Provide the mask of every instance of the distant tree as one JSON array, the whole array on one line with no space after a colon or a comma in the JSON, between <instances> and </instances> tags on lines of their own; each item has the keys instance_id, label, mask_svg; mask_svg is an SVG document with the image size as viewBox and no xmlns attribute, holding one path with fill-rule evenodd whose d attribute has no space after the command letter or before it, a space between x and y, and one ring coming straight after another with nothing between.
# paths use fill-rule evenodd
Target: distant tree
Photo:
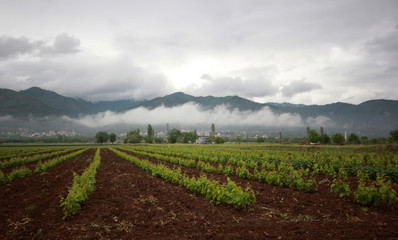
<instances>
[{"instance_id":1,"label":"distant tree","mask_svg":"<svg viewBox=\"0 0 398 240\"><path fill-rule=\"evenodd\" d=\"M264 142L266 140L262 137L257 137L256 141L260 143Z\"/></svg>"},{"instance_id":2,"label":"distant tree","mask_svg":"<svg viewBox=\"0 0 398 240\"><path fill-rule=\"evenodd\" d=\"M199 138L198 137L196 130L188 132L186 132L182 133L183 141L185 143L192 143L197 142L195 141Z\"/></svg>"},{"instance_id":3,"label":"distant tree","mask_svg":"<svg viewBox=\"0 0 398 240\"><path fill-rule=\"evenodd\" d=\"M140 134L140 130L138 127L136 130L130 131L131 132L127 133L126 140L127 143L140 143L142 139L142 136Z\"/></svg>"},{"instance_id":4,"label":"distant tree","mask_svg":"<svg viewBox=\"0 0 398 240\"><path fill-rule=\"evenodd\" d=\"M221 137L216 137L215 139L215 143L218 144L222 144L226 141Z\"/></svg>"},{"instance_id":5,"label":"distant tree","mask_svg":"<svg viewBox=\"0 0 398 240\"><path fill-rule=\"evenodd\" d=\"M346 141L345 140L344 136L341 133L337 133L333 135L332 138L333 143L338 144L342 144Z\"/></svg>"},{"instance_id":6,"label":"distant tree","mask_svg":"<svg viewBox=\"0 0 398 240\"><path fill-rule=\"evenodd\" d=\"M240 144L241 140L242 142L242 137L239 135L238 134L235 138L235 141Z\"/></svg>"},{"instance_id":7,"label":"distant tree","mask_svg":"<svg viewBox=\"0 0 398 240\"><path fill-rule=\"evenodd\" d=\"M108 141L109 137L107 132L105 131L99 131L98 133L97 131L96 137L95 135L96 141L97 143L101 143L101 144Z\"/></svg>"},{"instance_id":8,"label":"distant tree","mask_svg":"<svg viewBox=\"0 0 398 240\"><path fill-rule=\"evenodd\" d=\"M308 137L310 142L311 142L315 143L320 142L321 138L321 137L316 130L311 129L309 132L309 136Z\"/></svg>"},{"instance_id":9,"label":"distant tree","mask_svg":"<svg viewBox=\"0 0 398 240\"><path fill-rule=\"evenodd\" d=\"M113 144L116 140L116 134L114 133L110 133L109 136L109 141Z\"/></svg>"},{"instance_id":10,"label":"distant tree","mask_svg":"<svg viewBox=\"0 0 398 240\"><path fill-rule=\"evenodd\" d=\"M361 141L362 144L369 144L369 140L367 136L362 136L360 141Z\"/></svg>"},{"instance_id":11,"label":"distant tree","mask_svg":"<svg viewBox=\"0 0 398 240\"><path fill-rule=\"evenodd\" d=\"M321 140L320 140L322 144L326 144L330 143L331 139L330 138L327 134L323 134L321 137Z\"/></svg>"},{"instance_id":12,"label":"distant tree","mask_svg":"<svg viewBox=\"0 0 398 240\"><path fill-rule=\"evenodd\" d=\"M211 136L215 136L215 127L214 123L212 123L211 128Z\"/></svg>"},{"instance_id":13,"label":"distant tree","mask_svg":"<svg viewBox=\"0 0 398 240\"><path fill-rule=\"evenodd\" d=\"M398 141L398 129L394 129L396 130L390 131L390 136L392 137L393 141Z\"/></svg>"},{"instance_id":14,"label":"distant tree","mask_svg":"<svg viewBox=\"0 0 398 240\"><path fill-rule=\"evenodd\" d=\"M165 139L162 137L156 137L155 139L155 143L161 143L165 142Z\"/></svg>"},{"instance_id":15,"label":"distant tree","mask_svg":"<svg viewBox=\"0 0 398 240\"><path fill-rule=\"evenodd\" d=\"M146 142L149 143L153 143L154 133L153 129L151 125L152 124L148 124L147 131L147 135Z\"/></svg>"},{"instance_id":16,"label":"distant tree","mask_svg":"<svg viewBox=\"0 0 398 240\"><path fill-rule=\"evenodd\" d=\"M324 135L324 129L321 125L320 129L320 133L321 137Z\"/></svg>"},{"instance_id":17,"label":"distant tree","mask_svg":"<svg viewBox=\"0 0 398 240\"><path fill-rule=\"evenodd\" d=\"M173 128L170 132L170 136L169 141L171 143L176 143L177 141L181 136L181 131L177 129Z\"/></svg>"},{"instance_id":18,"label":"distant tree","mask_svg":"<svg viewBox=\"0 0 398 240\"><path fill-rule=\"evenodd\" d=\"M311 130L309 126L307 126L306 130L307 134L307 138L309 142L310 141L309 138L310 134L310 130Z\"/></svg>"},{"instance_id":19,"label":"distant tree","mask_svg":"<svg viewBox=\"0 0 398 240\"><path fill-rule=\"evenodd\" d=\"M360 139L359 139L358 135L354 134L356 133L351 133L348 138L347 141L348 143L353 144L358 144L360 143Z\"/></svg>"}]
</instances>

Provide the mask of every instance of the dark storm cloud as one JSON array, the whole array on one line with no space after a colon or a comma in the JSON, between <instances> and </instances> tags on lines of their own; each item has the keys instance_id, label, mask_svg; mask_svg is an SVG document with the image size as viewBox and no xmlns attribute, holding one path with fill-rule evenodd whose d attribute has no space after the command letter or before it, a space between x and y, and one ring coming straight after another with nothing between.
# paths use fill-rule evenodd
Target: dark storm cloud
<instances>
[{"instance_id":1,"label":"dark storm cloud","mask_svg":"<svg viewBox=\"0 0 398 240\"><path fill-rule=\"evenodd\" d=\"M14 57L19 55L28 53L32 52L37 45L37 44L31 42L25 37L16 38L7 36L3 36L1 37L0 38L0 60L5 59L10 57Z\"/></svg>"},{"instance_id":2,"label":"dark storm cloud","mask_svg":"<svg viewBox=\"0 0 398 240\"><path fill-rule=\"evenodd\" d=\"M304 80L296 80L298 81L293 81L286 85L282 87L281 91L283 95L287 97L291 97L297 94L308 92L313 91L311 90L321 89L322 87L319 83L309 82L308 82Z\"/></svg>"}]
</instances>

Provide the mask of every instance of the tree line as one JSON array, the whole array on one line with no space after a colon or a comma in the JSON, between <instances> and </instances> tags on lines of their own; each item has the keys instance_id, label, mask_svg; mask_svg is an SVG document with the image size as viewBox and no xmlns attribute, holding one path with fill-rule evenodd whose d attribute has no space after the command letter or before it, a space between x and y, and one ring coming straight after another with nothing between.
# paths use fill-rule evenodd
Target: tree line
<instances>
[{"instance_id":1,"label":"tree line","mask_svg":"<svg viewBox=\"0 0 398 240\"><path fill-rule=\"evenodd\" d=\"M319 132L316 130L309 127L306 128L306 138L282 139L267 139L260 137L253 139L246 138L238 135L233 138L231 138L216 136L215 126L213 122L211 126L210 134L206 137L205 142L208 143L213 143L220 144L226 142L238 142L236 143L245 142L277 142L281 140L284 142L300 143L331 144L331 143L340 145L343 144L370 144L391 143L398 140L398 129L391 131L387 139L383 138L376 138L370 139L366 136L359 137L356 133L350 133L347 137L340 133L336 133L331 136L325 133L324 128L320 127ZM127 133L124 143L139 143L143 142L148 143L195 143L199 137L196 130L185 132L179 130L175 128L168 132L166 137L162 137L156 136L153 127L149 124L148 124L146 136L142 136L139 128L138 128ZM104 143L109 141L113 144L116 140L116 133L108 133L105 131L101 131L96 134L95 138L97 143Z\"/></svg>"}]
</instances>

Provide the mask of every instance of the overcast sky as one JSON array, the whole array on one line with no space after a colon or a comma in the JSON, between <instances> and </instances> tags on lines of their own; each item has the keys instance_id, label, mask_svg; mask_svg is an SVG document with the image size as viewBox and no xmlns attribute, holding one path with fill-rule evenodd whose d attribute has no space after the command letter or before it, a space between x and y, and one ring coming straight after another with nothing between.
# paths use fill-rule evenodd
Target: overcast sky
<instances>
[{"instance_id":1,"label":"overcast sky","mask_svg":"<svg viewBox=\"0 0 398 240\"><path fill-rule=\"evenodd\" d=\"M357 104L370 99L398 99L398 0L332 0L328 1L306 0L257 0L229 0L107 1L103 0L67 1L37 0L33 1L11 0L0 0L0 88L20 90L35 86L54 91L67 96L78 97L88 100L148 99L180 91L197 96L215 96L236 95L260 102L284 102L310 104L325 104L339 101Z\"/></svg>"}]
</instances>

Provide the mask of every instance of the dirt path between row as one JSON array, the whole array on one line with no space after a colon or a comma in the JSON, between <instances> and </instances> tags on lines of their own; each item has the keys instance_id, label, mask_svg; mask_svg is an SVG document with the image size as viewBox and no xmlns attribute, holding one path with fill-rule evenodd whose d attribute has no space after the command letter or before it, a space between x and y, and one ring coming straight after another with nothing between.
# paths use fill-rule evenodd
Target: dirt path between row
<instances>
[{"instance_id":1,"label":"dirt path between row","mask_svg":"<svg viewBox=\"0 0 398 240\"><path fill-rule=\"evenodd\" d=\"M0 187L0 239L34 239L44 236L49 232L53 231L64 224L62 220L63 213L59 206L60 196L66 196L68 189L72 184L73 178L73 171L80 175L89 164L88 159L93 158L96 149L90 149L76 157L70 159L52 168L48 169L42 174L35 174L26 178L16 180L6 185Z\"/></svg>"}]
</instances>

